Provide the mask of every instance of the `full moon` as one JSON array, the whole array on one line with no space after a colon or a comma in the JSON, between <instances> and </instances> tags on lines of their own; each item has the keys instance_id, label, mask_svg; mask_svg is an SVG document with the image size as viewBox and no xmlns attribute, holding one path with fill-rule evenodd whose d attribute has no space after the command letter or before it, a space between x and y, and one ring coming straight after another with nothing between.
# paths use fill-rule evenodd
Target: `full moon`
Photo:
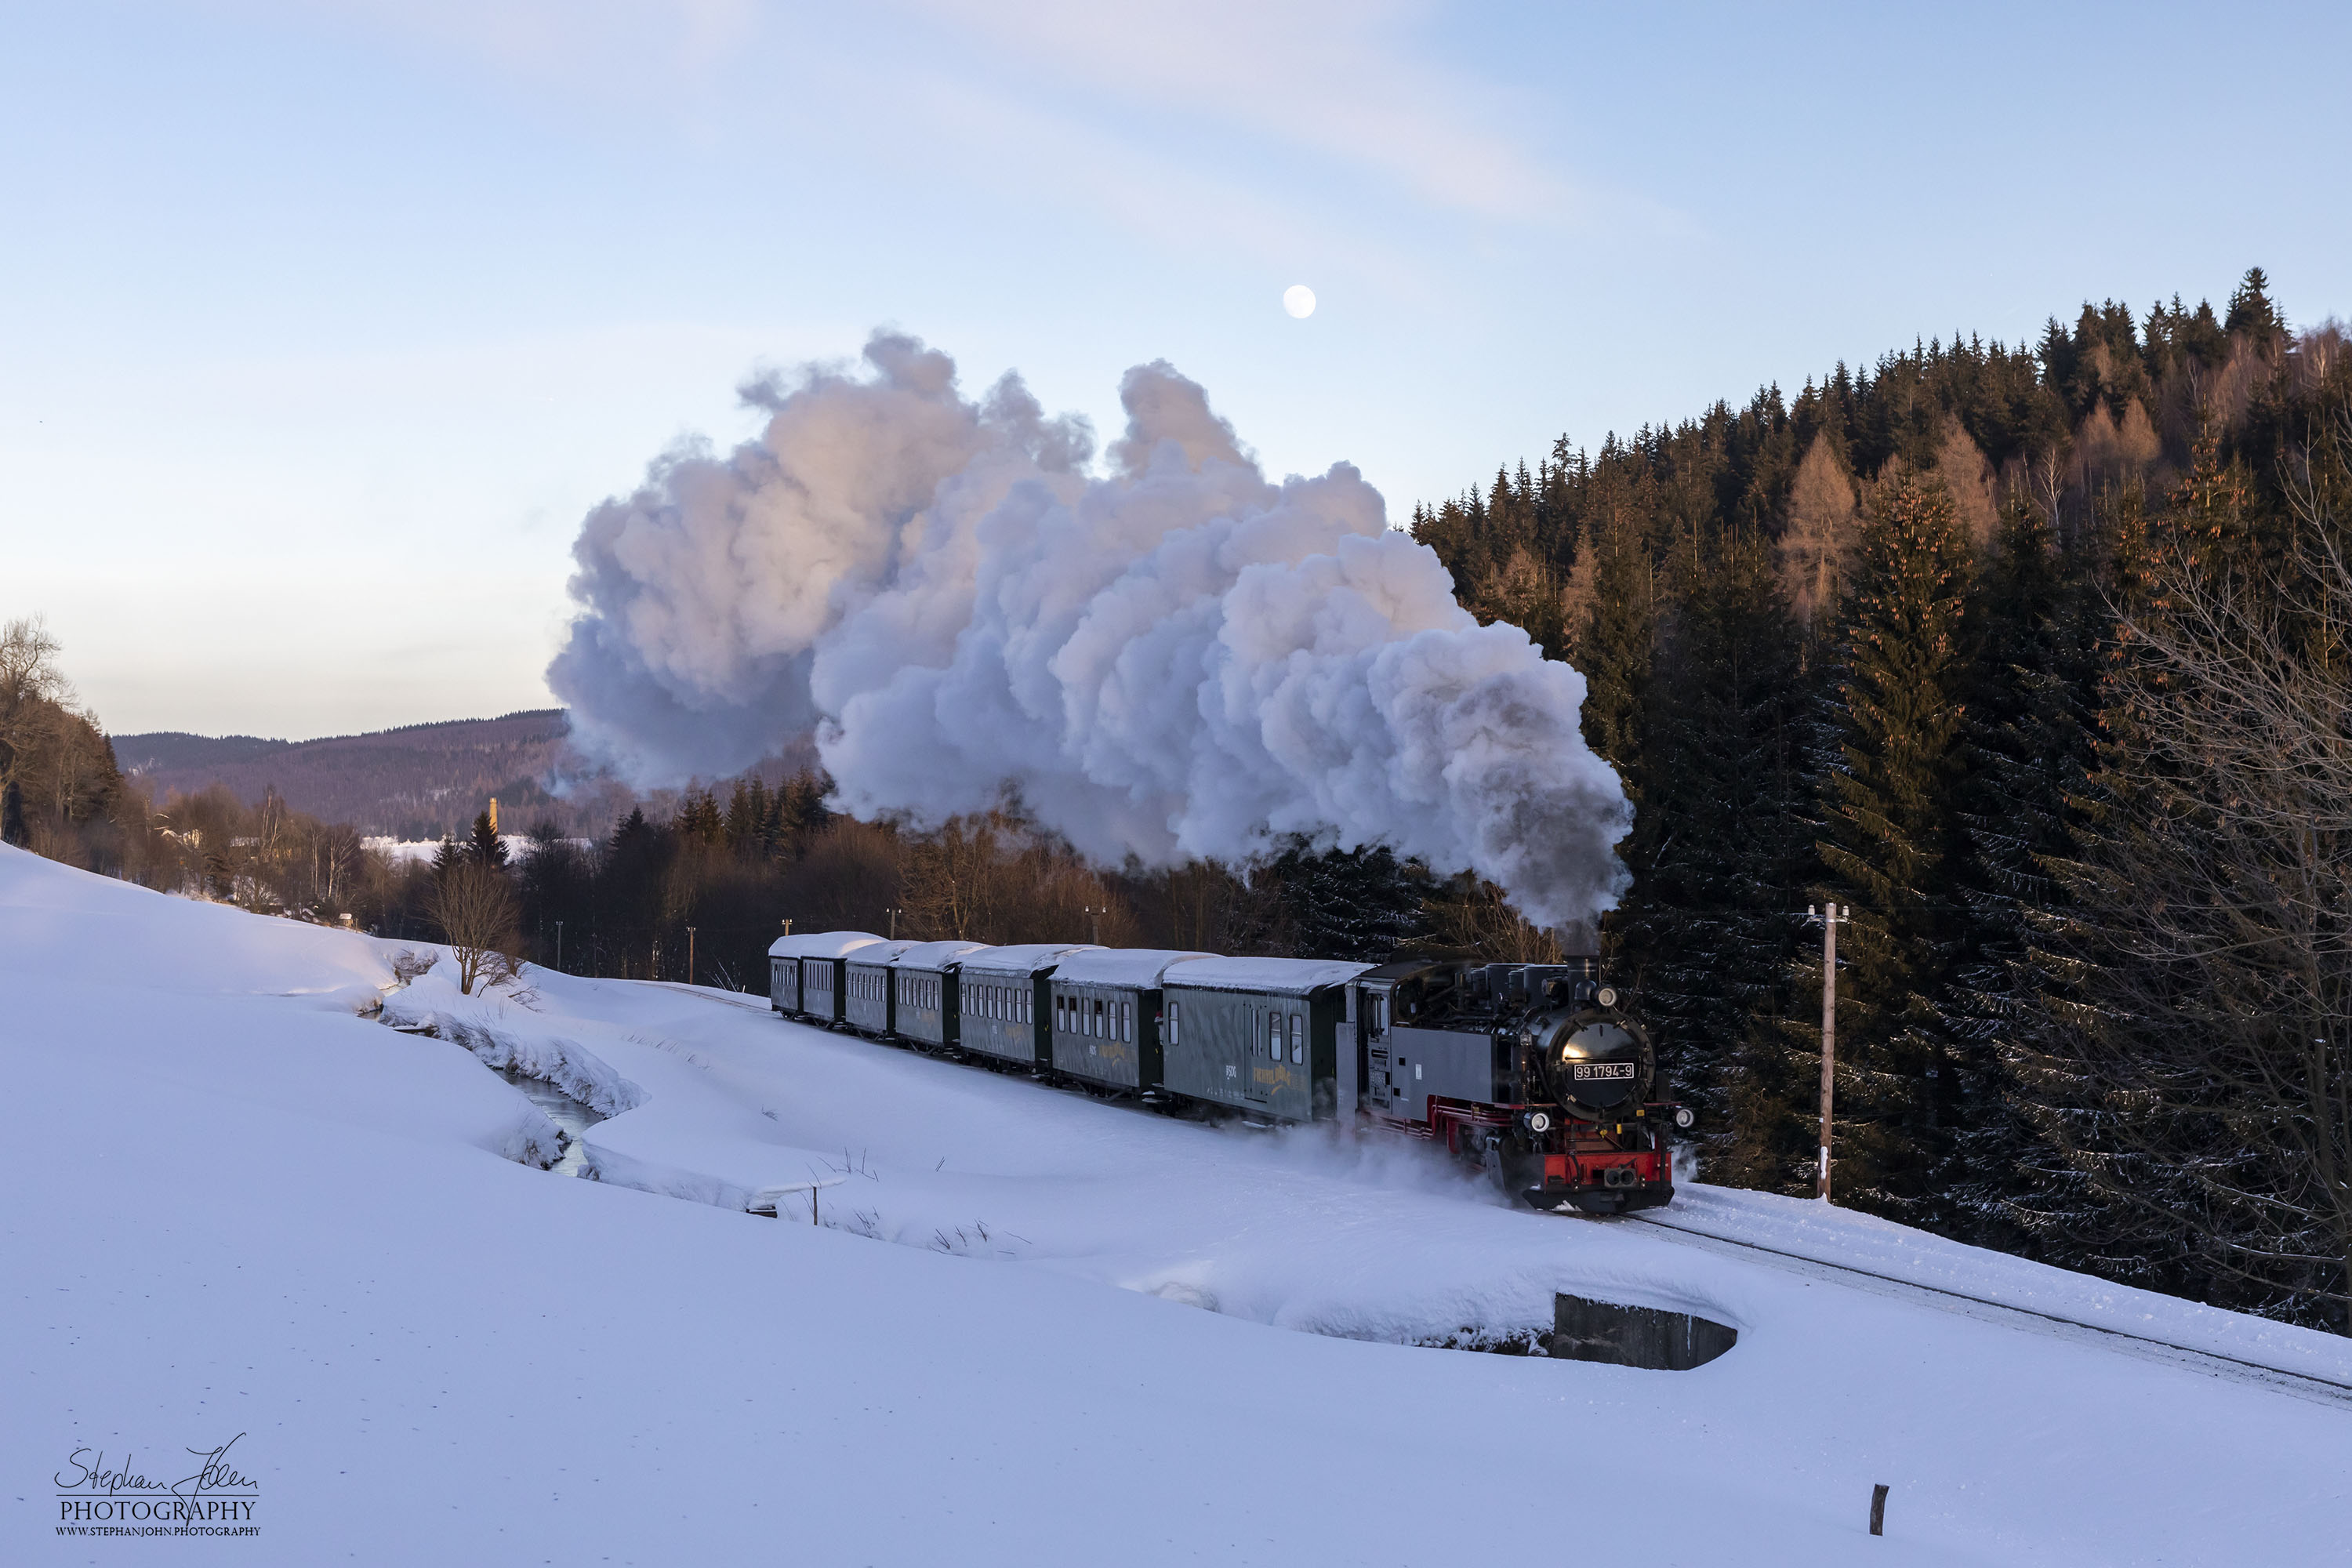
<instances>
[{"instance_id":1,"label":"full moon","mask_svg":"<svg viewBox=\"0 0 2352 1568\"><path fill-rule=\"evenodd\" d=\"M1302 284L1289 287L1282 296L1283 306L1288 315L1295 319L1305 319L1312 314L1317 305L1317 299L1312 289Z\"/></svg>"}]
</instances>

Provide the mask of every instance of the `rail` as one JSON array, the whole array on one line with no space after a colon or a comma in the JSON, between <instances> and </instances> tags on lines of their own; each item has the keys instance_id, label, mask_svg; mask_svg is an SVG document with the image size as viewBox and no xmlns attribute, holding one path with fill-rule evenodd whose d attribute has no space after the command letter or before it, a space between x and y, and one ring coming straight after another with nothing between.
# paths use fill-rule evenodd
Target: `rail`
<instances>
[{"instance_id":1,"label":"rail","mask_svg":"<svg viewBox=\"0 0 2352 1568\"><path fill-rule=\"evenodd\" d=\"M2284 1381L2284 1390L2331 1404L2352 1405L2352 1384L2189 1345L2007 1301L1927 1284L1809 1254L1782 1249L1679 1223L1653 1213L1640 1213L1623 1218L1705 1242L1764 1254L1813 1269L1872 1279L1903 1292L1913 1292L2018 1317L2032 1319L2166 1352L2162 1359L2242 1381Z\"/></svg>"}]
</instances>

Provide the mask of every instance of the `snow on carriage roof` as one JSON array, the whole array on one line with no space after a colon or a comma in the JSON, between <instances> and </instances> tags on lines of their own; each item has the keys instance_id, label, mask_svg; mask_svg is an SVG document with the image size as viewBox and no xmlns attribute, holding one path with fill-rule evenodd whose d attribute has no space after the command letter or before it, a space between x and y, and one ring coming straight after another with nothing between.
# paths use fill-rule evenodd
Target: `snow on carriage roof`
<instances>
[{"instance_id":1,"label":"snow on carriage roof","mask_svg":"<svg viewBox=\"0 0 2352 1568\"><path fill-rule=\"evenodd\" d=\"M956 940L946 940L907 944L903 944L905 950L887 961L892 966L907 968L940 969L969 953L984 951L987 944Z\"/></svg>"},{"instance_id":2,"label":"snow on carriage roof","mask_svg":"<svg viewBox=\"0 0 2352 1568\"><path fill-rule=\"evenodd\" d=\"M1160 985L1163 972L1176 965L1216 956L1205 952L1172 950L1126 950L1108 948L1074 953L1057 966L1055 977L1057 981L1142 988Z\"/></svg>"},{"instance_id":3,"label":"snow on carriage roof","mask_svg":"<svg viewBox=\"0 0 2352 1568\"><path fill-rule=\"evenodd\" d=\"M1213 957L1188 962L1167 977L1165 984L1208 989L1256 991L1301 994L1328 985L1341 984L1369 970L1372 965L1339 961L1261 957Z\"/></svg>"},{"instance_id":4,"label":"snow on carriage roof","mask_svg":"<svg viewBox=\"0 0 2352 1568\"><path fill-rule=\"evenodd\" d=\"M1030 943L984 948L968 953L960 961L962 970L982 970L995 973L1031 973L1052 967L1066 954L1101 950L1089 944Z\"/></svg>"},{"instance_id":5,"label":"snow on carriage roof","mask_svg":"<svg viewBox=\"0 0 2352 1568\"><path fill-rule=\"evenodd\" d=\"M855 949L872 943L881 942L884 939L872 933L854 931L829 931L787 935L777 940L769 950L770 957L821 958L842 958Z\"/></svg>"},{"instance_id":6,"label":"snow on carriage roof","mask_svg":"<svg viewBox=\"0 0 2352 1568\"><path fill-rule=\"evenodd\" d=\"M894 963L908 951L920 944L908 940L892 940L887 939L877 944L861 946L848 955L853 963L886 965Z\"/></svg>"}]
</instances>

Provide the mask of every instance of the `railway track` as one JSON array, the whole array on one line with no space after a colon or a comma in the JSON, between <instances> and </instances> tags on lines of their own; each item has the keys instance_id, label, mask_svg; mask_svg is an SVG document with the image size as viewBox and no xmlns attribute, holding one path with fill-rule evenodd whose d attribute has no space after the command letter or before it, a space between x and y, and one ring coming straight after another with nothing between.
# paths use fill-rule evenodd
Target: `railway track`
<instances>
[{"instance_id":1,"label":"railway track","mask_svg":"<svg viewBox=\"0 0 2352 1568\"><path fill-rule=\"evenodd\" d=\"M2027 1331L2133 1354L2162 1363L2262 1387L2352 1411L2352 1384L2228 1355L1990 1298L1919 1283L1869 1269L1747 1241L1645 1213L1623 1217L1665 1233L1681 1244L1780 1268L1785 1271Z\"/></svg>"},{"instance_id":2,"label":"railway track","mask_svg":"<svg viewBox=\"0 0 2352 1568\"><path fill-rule=\"evenodd\" d=\"M1913 1281L1856 1266L1771 1247L1695 1226L1648 1211L1599 1223L1640 1223L1670 1237L1681 1244L1773 1267L1790 1273L2048 1336L2137 1355L2158 1363L2268 1389L2338 1408L2352 1410L2352 1383L2231 1356L1994 1299ZM751 994L729 994L672 982L647 983L709 1001L764 1013L772 1009Z\"/></svg>"},{"instance_id":3,"label":"railway track","mask_svg":"<svg viewBox=\"0 0 2352 1568\"><path fill-rule=\"evenodd\" d=\"M648 981L640 983L688 995L716 1004L722 1004L762 1014L771 1014L774 1009L765 997L748 993L724 993L712 988L673 982Z\"/></svg>"}]
</instances>

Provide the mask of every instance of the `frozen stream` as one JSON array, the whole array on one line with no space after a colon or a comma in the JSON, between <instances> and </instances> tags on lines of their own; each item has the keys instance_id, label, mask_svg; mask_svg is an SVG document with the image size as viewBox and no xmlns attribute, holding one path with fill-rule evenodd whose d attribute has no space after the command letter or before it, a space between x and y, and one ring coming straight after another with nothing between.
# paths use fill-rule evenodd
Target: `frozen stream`
<instances>
[{"instance_id":1,"label":"frozen stream","mask_svg":"<svg viewBox=\"0 0 2352 1568\"><path fill-rule=\"evenodd\" d=\"M607 1118L547 1080L507 1069L491 1069L518 1089L565 1134L564 1153L549 1170L563 1176L580 1176L586 1171L581 1136L590 1127Z\"/></svg>"}]
</instances>

